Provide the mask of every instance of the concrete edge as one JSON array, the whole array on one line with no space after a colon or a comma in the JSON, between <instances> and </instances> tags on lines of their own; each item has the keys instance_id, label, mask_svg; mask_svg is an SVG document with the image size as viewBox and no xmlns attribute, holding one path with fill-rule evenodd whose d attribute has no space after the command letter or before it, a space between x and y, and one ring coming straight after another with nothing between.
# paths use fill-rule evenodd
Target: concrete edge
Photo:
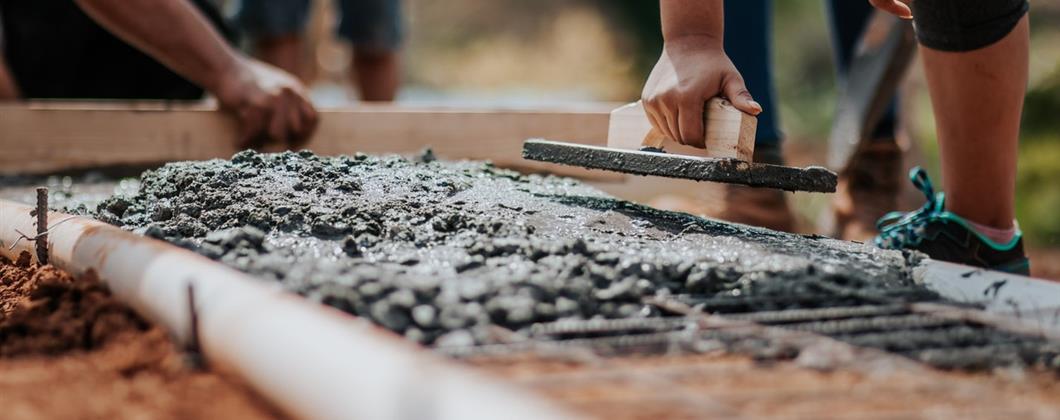
<instances>
[{"instance_id":1,"label":"concrete edge","mask_svg":"<svg viewBox=\"0 0 1060 420\"><path fill-rule=\"evenodd\" d=\"M1049 337L1060 337L1060 283L1035 278L928 259L914 268L914 280L946 298L963 303L982 305L987 313L1021 324Z\"/></svg>"}]
</instances>

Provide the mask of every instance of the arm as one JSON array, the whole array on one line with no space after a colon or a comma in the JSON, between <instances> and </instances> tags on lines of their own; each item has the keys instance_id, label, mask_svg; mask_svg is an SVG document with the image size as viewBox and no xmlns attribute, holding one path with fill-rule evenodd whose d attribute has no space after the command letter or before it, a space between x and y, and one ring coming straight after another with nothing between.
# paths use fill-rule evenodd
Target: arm
<instances>
[{"instance_id":1,"label":"arm","mask_svg":"<svg viewBox=\"0 0 1060 420\"><path fill-rule=\"evenodd\" d=\"M723 45L724 17L722 0L660 0L664 42L664 51L645 85L642 96L648 116L654 126L671 138L683 144L704 148L703 105L709 99L716 96L725 96L740 110L755 115L761 112L761 106L754 101L746 88L742 77L724 52Z\"/></svg>"},{"instance_id":2,"label":"arm","mask_svg":"<svg viewBox=\"0 0 1060 420\"><path fill-rule=\"evenodd\" d=\"M0 55L0 101L15 100L21 96L17 85L16 84L2 55Z\"/></svg>"},{"instance_id":3,"label":"arm","mask_svg":"<svg viewBox=\"0 0 1060 420\"><path fill-rule=\"evenodd\" d=\"M317 114L305 95L303 86L289 75L241 56L235 52L190 4L183 0L77 0L78 5L91 17L119 37L145 52L173 70L215 95L222 106L234 112L240 120L244 146L259 146L266 140L285 142L297 142L308 138L316 127Z\"/></svg>"}]
</instances>

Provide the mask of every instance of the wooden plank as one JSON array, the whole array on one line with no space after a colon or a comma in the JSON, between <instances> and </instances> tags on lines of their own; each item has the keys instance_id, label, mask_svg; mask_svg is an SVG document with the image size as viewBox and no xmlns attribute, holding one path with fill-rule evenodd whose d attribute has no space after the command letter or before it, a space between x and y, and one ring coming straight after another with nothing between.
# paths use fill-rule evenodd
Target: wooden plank
<instances>
[{"instance_id":1,"label":"wooden plank","mask_svg":"<svg viewBox=\"0 0 1060 420\"><path fill-rule=\"evenodd\" d=\"M705 103L704 114L704 131L706 150L682 145L663 135L652 127L641 102L632 103L614 110L611 115L611 119L608 131L608 147L632 150L638 150L643 146L662 148L668 152L682 155L721 158L732 158L749 162L753 160L754 141L757 125L757 118L736 109L726 100L719 98L713 98Z\"/></svg>"},{"instance_id":2,"label":"wooden plank","mask_svg":"<svg viewBox=\"0 0 1060 420\"><path fill-rule=\"evenodd\" d=\"M237 126L232 116L208 106L175 105L157 102L111 103L56 103L0 104L0 173L34 173L104 166L153 164L172 161L228 158L238 151L235 145ZM369 105L321 110L321 122L315 135L305 147L323 155L362 153L416 153L430 146L440 158L491 160L500 166L581 177L594 180L622 180L619 174L525 161L521 157L522 141L532 137L546 137L584 144L605 145L611 103L587 106L544 110L420 108L391 105Z\"/></svg>"}]
</instances>

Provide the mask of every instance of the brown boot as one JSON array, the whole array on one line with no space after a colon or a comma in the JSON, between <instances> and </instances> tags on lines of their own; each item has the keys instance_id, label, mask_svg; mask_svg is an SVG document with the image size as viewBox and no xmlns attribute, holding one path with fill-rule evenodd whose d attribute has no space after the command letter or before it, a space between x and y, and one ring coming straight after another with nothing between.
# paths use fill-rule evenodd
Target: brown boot
<instances>
[{"instance_id":1,"label":"brown boot","mask_svg":"<svg viewBox=\"0 0 1060 420\"><path fill-rule=\"evenodd\" d=\"M648 203L654 207L667 210L680 211L728 221L766 228L779 231L795 232L795 219L788 202L786 195L783 191L765 188L753 188L739 185L725 184L716 188L712 185L702 189L695 198L683 196L665 195L657 197ZM782 164L779 153L760 149L755 152L754 160L761 163Z\"/></svg>"},{"instance_id":2,"label":"brown boot","mask_svg":"<svg viewBox=\"0 0 1060 420\"><path fill-rule=\"evenodd\" d=\"M897 209L897 196L901 188L902 174L902 151L895 141L872 141L863 147L852 156L847 168L840 173L837 191L833 200L834 224L832 235L837 238L864 242L869 241L877 234L876 223L884 214Z\"/></svg>"},{"instance_id":3,"label":"brown boot","mask_svg":"<svg viewBox=\"0 0 1060 420\"><path fill-rule=\"evenodd\" d=\"M723 220L787 232L795 232L795 219L788 202L785 192L779 190L764 188L754 188L737 185L727 185L725 191L724 206L718 214L711 216Z\"/></svg>"}]
</instances>

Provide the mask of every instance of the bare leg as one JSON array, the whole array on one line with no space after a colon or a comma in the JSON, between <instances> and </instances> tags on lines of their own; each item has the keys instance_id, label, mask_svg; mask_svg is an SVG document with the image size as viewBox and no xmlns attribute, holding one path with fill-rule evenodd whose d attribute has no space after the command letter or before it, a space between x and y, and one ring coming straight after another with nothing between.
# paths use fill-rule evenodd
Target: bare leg
<instances>
[{"instance_id":1,"label":"bare leg","mask_svg":"<svg viewBox=\"0 0 1060 420\"><path fill-rule=\"evenodd\" d=\"M1026 15L1010 34L998 42L978 50L960 53L945 52L922 47L921 51L936 119L944 189L947 195L946 206L948 210L976 223L1001 229L1011 228L1013 223L1019 128L1028 75L1029 25Z\"/></svg>"},{"instance_id":2,"label":"bare leg","mask_svg":"<svg viewBox=\"0 0 1060 420\"><path fill-rule=\"evenodd\" d=\"M399 53L395 51L373 51L357 47L353 56L353 64L351 70L351 78L358 87L361 93L361 99L365 101L393 101L396 96L401 80L401 70Z\"/></svg>"},{"instance_id":3,"label":"bare leg","mask_svg":"<svg viewBox=\"0 0 1060 420\"><path fill-rule=\"evenodd\" d=\"M261 60L266 62L290 73L304 80L304 74L302 66L303 60L304 38L300 35L292 34L288 35L261 38L257 43L257 54Z\"/></svg>"}]
</instances>

